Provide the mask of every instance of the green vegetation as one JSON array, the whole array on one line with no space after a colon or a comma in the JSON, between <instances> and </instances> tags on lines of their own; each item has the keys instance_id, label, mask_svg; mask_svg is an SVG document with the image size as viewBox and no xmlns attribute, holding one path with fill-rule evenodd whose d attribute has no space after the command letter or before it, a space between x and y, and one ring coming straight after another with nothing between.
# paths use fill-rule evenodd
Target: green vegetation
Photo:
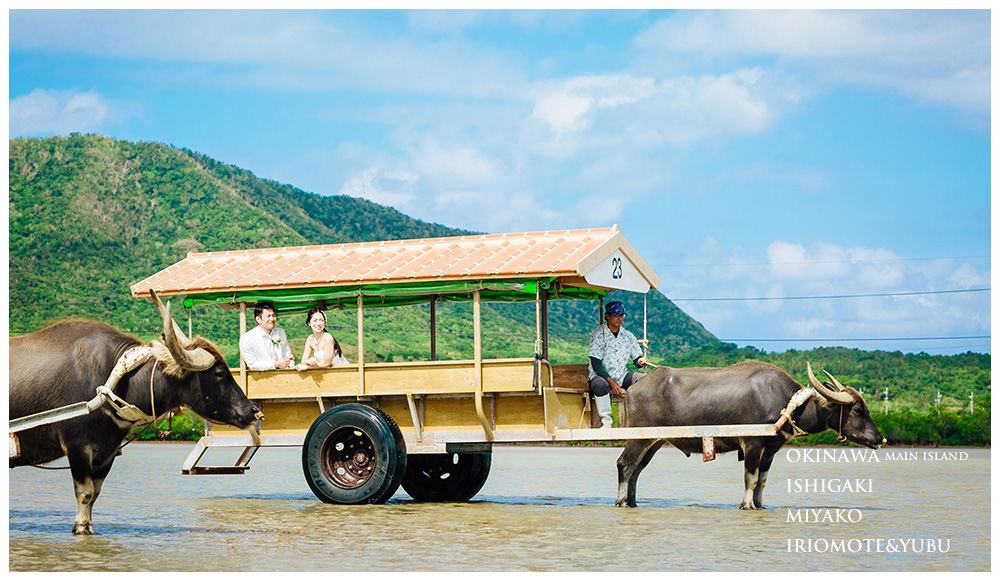
<instances>
[{"instance_id":1,"label":"green vegetation","mask_svg":"<svg viewBox=\"0 0 1000 581\"><path fill-rule=\"evenodd\" d=\"M159 334L161 323L153 306L130 297L129 285L173 264L191 252L459 235L469 232L412 219L391 208L347 196L321 196L268 180L194 152L158 143L133 143L100 136L73 134L67 137L9 140L9 332L13 335L33 332L57 320L80 317L106 322L147 341ZM722 343L658 291L647 293L649 358L654 364L680 367L725 365L750 358L776 363L804 383L806 361L863 391L874 413L881 413L886 390L890 396L890 408L883 419L886 435L901 443L989 443L990 355L970 353L949 357L835 348L771 353ZM365 311L366 361L424 360L430 357L428 305ZM533 304L487 303L483 309L484 357L529 357L535 350L535 313ZM600 321L597 301L554 301L549 305L550 359L553 363L584 363L590 334ZM471 304L446 303L437 307L437 358L466 359L472 356ZM199 306L190 311L194 332L215 340L233 366L238 360L238 317L215 307ZM356 361L357 314L353 311L331 311L328 325L349 359ZM610 297L627 303L626 327L642 339L643 296L615 292ZM278 322L288 333L294 354L300 358L308 331L301 315L290 315ZM174 300L176 319L186 329L188 317ZM973 393L978 411L974 415L963 411ZM190 430L200 433L196 419Z\"/></svg>"},{"instance_id":2,"label":"green vegetation","mask_svg":"<svg viewBox=\"0 0 1000 581\"><path fill-rule=\"evenodd\" d=\"M889 395L890 411L894 409L909 409L926 410L936 406L953 410L968 408L970 394L974 394L975 406L988 405L991 385L990 355L971 353L949 356L933 356L925 353L905 354L900 352L866 351L844 348L822 348L806 351L791 350L780 353L768 353L751 347L739 348L731 344L721 343L715 346L677 357L666 364L677 367L722 366L750 359L770 362L784 369L803 384L807 384L806 363L810 362L818 375L821 368L829 371L843 384L852 386L860 391L873 411L883 410L886 391ZM937 404L938 393L942 399Z\"/></svg>"},{"instance_id":3,"label":"green vegetation","mask_svg":"<svg viewBox=\"0 0 1000 581\"><path fill-rule=\"evenodd\" d=\"M145 426L133 428L126 440L145 441L197 441L204 433L205 425L204 420L189 410L185 410L171 419L167 419L156 422L154 426Z\"/></svg>"},{"instance_id":4,"label":"green vegetation","mask_svg":"<svg viewBox=\"0 0 1000 581\"><path fill-rule=\"evenodd\" d=\"M803 384L808 384L806 361L811 362L815 370L826 369L842 383L858 389L868 402L872 417L890 445L974 446L991 444L991 356L972 352L953 356L932 356L925 353L913 354L840 348L822 348L806 351L791 350L781 353L767 353L751 347L739 348L731 344L720 344L678 357L667 364L678 367L723 366L746 360L762 360L780 366ZM832 430L825 433L793 439L794 445L837 445L836 435Z\"/></svg>"},{"instance_id":5,"label":"green vegetation","mask_svg":"<svg viewBox=\"0 0 1000 581\"><path fill-rule=\"evenodd\" d=\"M887 441L888 446L991 446L990 409L987 405L970 413L966 410L955 411L937 408L923 411L908 408L886 412L872 410L872 418ZM794 439L790 444L803 446L822 445L838 445L836 432L828 431L823 433Z\"/></svg>"},{"instance_id":6,"label":"green vegetation","mask_svg":"<svg viewBox=\"0 0 1000 581\"><path fill-rule=\"evenodd\" d=\"M9 215L10 333L29 333L59 319L81 317L104 321L144 338L158 333L157 311L130 297L128 286L182 259L188 252L400 238L456 235L464 232L415 220L390 208L344 196L322 197L256 177L250 172L215 162L204 156L158 143L132 143L99 136L74 134L67 137L9 140ZM205 329L215 330L222 319L217 308Z\"/></svg>"},{"instance_id":7,"label":"green vegetation","mask_svg":"<svg viewBox=\"0 0 1000 581\"><path fill-rule=\"evenodd\" d=\"M347 196L322 196L254 176L251 172L218 162L202 154L157 143L133 143L100 136L75 134L43 139L16 139L9 141L10 334L29 333L59 319L82 317L106 322L146 340L159 334L160 322L154 308L129 296L129 285L173 264L191 252L462 235L469 232L414 220L393 209ZM364 322L373 339L369 356L378 361L428 358L427 306L370 311ZM483 309L488 358L507 354L532 355L536 331L533 305L489 304ZM657 291L649 294L653 352L668 356L718 341ZM552 306L553 358L577 361L585 352L586 339L597 323L596 305L559 301ZM441 359L471 357L471 327L468 306L448 303L438 308L438 354ZM194 331L217 342L232 364L238 360L237 318L214 307L195 307L192 313ZM344 327L337 335L349 357L356 341L356 312L331 314L331 325ZM287 317L282 321L299 356L307 330L299 317ZM176 314L182 301L174 300Z\"/></svg>"}]
</instances>

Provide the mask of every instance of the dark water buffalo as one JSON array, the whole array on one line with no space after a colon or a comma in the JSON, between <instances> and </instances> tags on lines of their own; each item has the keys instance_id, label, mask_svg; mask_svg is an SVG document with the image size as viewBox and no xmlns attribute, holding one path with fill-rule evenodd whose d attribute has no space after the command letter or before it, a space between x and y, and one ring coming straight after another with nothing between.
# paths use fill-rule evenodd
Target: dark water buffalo
<instances>
[{"instance_id":1,"label":"dark water buffalo","mask_svg":"<svg viewBox=\"0 0 1000 581\"><path fill-rule=\"evenodd\" d=\"M679 368L659 367L635 384L625 394L628 427L695 425L753 424L772 424L778 420L781 412L801 386L780 368L764 362L748 361L721 368ZM831 375L826 373L833 383L820 383L807 365L810 382L816 393L791 415L793 423L805 433L819 433L829 429L836 430L842 439L871 448L877 448L886 442L871 418L866 402L855 389L842 385ZM776 436L715 438L715 452L739 451L745 467L745 492L740 509L762 508L762 493L774 455L793 435L792 427L786 423ZM619 478L618 506L636 506L636 485L639 474L666 440L629 440L617 462ZM702 450L701 438L669 439L672 445L689 455Z\"/></svg>"},{"instance_id":2,"label":"dark water buffalo","mask_svg":"<svg viewBox=\"0 0 1000 581\"><path fill-rule=\"evenodd\" d=\"M143 344L138 340L102 323L78 321L56 324L30 335L9 339L9 392L10 418L14 419L95 398L95 387L104 385L120 356L128 349ZM200 336L189 342L158 298L152 295L164 321L163 340L150 342L151 356L141 366L125 374L118 382L114 394L148 414L152 413L154 404L157 416L184 405L210 421L246 428L254 422L258 410L245 396L231 374L223 356L212 343ZM19 432L20 457L10 459L10 467L43 464L64 456L68 457L78 505L73 534L93 534L92 508L121 445L133 423L123 420L106 404L89 414Z\"/></svg>"}]
</instances>

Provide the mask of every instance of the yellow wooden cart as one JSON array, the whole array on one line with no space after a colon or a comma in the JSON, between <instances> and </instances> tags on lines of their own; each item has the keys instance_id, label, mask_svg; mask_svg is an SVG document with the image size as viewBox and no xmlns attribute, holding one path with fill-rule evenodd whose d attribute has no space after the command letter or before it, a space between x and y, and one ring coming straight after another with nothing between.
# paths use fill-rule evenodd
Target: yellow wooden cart
<instances>
[{"instance_id":1,"label":"yellow wooden cart","mask_svg":"<svg viewBox=\"0 0 1000 581\"><path fill-rule=\"evenodd\" d=\"M644 293L660 284L657 276L616 227L608 228L196 253L130 287L134 298L148 297L150 288L162 297L184 296L184 306L212 304L239 312L240 334L248 330L247 309L264 300L272 302L279 314L302 313L313 307L357 310L357 363L304 372L292 370L251 371L242 363L235 373L249 398L264 412L258 438L223 426L210 426L181 468L186 474L241 473L261 446L302 446L303 470L310 487L322 501L345 504L385 502L400 486L417 500L463 501L477 494L489 475L492 444L664 437L701 437L709 448L713 436L773 434L774 426L716 426L592 429L586 364L551 365L548 360L548 301L565 299L602 300L609 289ZM366 309L429 303L431 361L378 363L366 362L364 316ZM534 301L536 316L535 352L513 359L482 359L481 305L485 301ZM474 354L471 360L436 361L435 305L443 301L471 301L473 306ZM231 446L243 450L233 466L199 466L207 449Z\"/></svg>"}]
</instances>

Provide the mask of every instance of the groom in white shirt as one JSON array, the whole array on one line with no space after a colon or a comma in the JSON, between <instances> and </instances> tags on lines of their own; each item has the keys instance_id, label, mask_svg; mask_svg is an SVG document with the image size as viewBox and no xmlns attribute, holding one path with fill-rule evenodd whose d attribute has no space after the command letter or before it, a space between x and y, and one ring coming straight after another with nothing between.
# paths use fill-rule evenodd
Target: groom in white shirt
<instances>
[{"instance_id":1,"label":"groom in white shirt","mask_svg":"<svg viewBox=\"0 0 1000 581\"><path fill-rule=\"evenodd\" d=\"M241 355L248 368L252 370L287 369L290 367L292 355L285 332L280 328L275 327L277 320L273 304L266 302L256 304L254 311L254 316L258 326L244 334L239 341Z\"/></svg>"}]
</instances>

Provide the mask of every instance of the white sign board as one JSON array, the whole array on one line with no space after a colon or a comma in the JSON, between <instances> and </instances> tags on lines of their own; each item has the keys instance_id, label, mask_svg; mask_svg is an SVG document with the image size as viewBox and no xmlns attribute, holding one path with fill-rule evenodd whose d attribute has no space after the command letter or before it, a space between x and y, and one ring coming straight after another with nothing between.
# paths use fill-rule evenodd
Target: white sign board
<instances>
[{"instance_id":1,"label":"white sign board","mask_svg":"<svg viewBox=\"0 0 1000 581\"><path fill-rule=\"evenodd\" d=\"M649 291L650 285L628 259L624 256L620 250L616 250L598 265L585 274L584 278L589 283L596 286L642 293Z\"/></svg>"}]
</instances>

